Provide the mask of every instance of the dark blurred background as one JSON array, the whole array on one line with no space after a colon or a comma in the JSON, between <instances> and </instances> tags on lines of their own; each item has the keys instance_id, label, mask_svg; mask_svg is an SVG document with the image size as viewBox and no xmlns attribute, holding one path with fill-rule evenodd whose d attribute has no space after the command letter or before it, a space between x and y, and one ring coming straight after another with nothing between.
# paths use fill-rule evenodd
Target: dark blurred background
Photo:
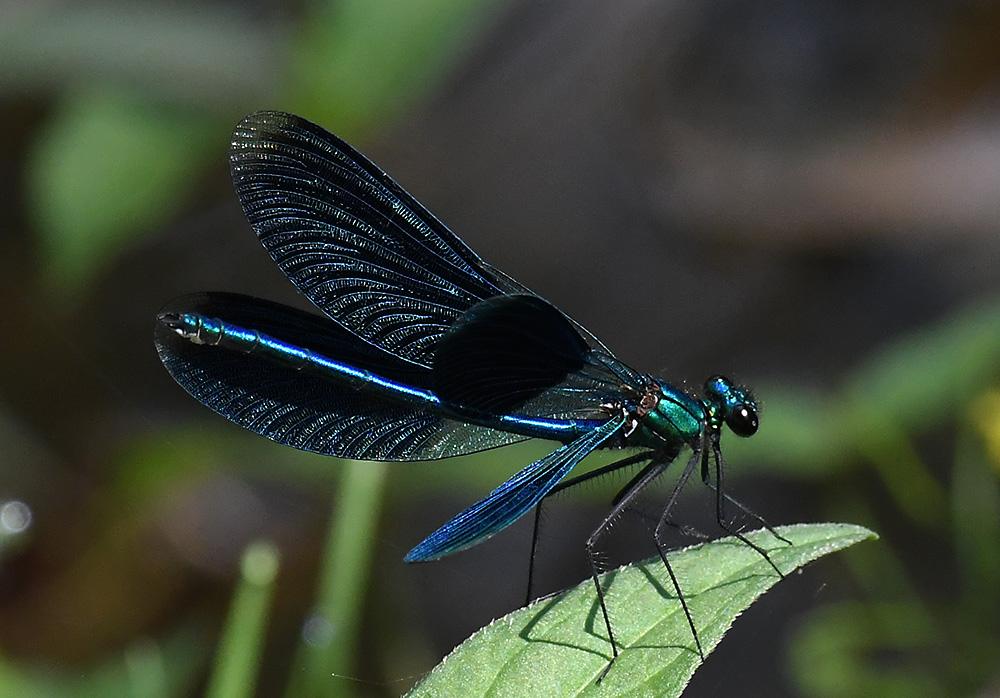
<instances>
[{"instance_id":1,"label":"dark blurred background","mask_svg":"<svg viewBox=\"0 0 1000 698\"><path fill-rule=\"evenodd\" d=\"M1000 4L974 0L770 2L380 0L376 2L46 2L0 7L0 289L0 696L194 696L203 691L246 547L258 538L275 542L281 561L270 612L257 696L289 695L313 607L330 521L340 509L343 463L274 446L229 424L187 396L165 373L151 344L154 314L172 297L200 289L237 291L307 307L255 240L230 185L226 152L232 127L248 112L271 107L299 113L351 141L432 210L484 258L567 311L632 366L693 387L720 371L753 387L763 404L761 433L743 444L724 438L732 490L773 524L837 520L869 525L883 536L786 579L747 612L695 676L686 696L1000 696L1000 107ZM404 566L402 556L432 530L549 447L529 443L468 459L392 465L360 538L372 541L353 575L362 590L348 652L327 695L399 696L466 636L522 603L531 523L522 522L471 551L432 565ZM544 523L538 591L553 591L587 578L582 542L623 480L611 479L556 498ZM639 527L612 537L608 559L617 565L655 552ZM713 533L711 501L696 486L684 519Z\"/></svg>"}]
</instances>

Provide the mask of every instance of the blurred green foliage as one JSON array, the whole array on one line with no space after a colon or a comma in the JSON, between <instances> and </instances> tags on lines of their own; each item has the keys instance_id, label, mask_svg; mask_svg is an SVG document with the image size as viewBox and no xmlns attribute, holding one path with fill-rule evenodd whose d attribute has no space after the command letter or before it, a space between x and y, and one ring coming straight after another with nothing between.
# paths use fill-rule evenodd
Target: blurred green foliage
<instances>
[{"instance_id":1,"label":"blurred green foliage","mask_svg":"<svg viewBox=\"0 0 1000 698\"><path fill-rule=\"evenodd\" d=\"M210 682L206 691L206 698L241 698L254 694L266 637L268 609L279 565L279 554L275 545L259 540L247 547L243 554L240 579L218 649Z\"/></svg>"},{"instance_id":2,"label":"blurred green foliage","mask_svg":"<svg viewBox=\"0 0 1000 698\"><path fill-rule=\"evenodd\" d=\"M13 41L4 51L15 65L52 79L74 71L74 63L92 61L108 69L103 79L82 78L60 96L56 112L32 150L28 170L32 207L43 242L43 279L51 291L65 301L86 285L115 252L137 241L185 204L205 163L217 162L222 148L217 134L230 128L232 108L246 105L247 112L274 103L337 129L342 136L356 142L379 124L384 124L435 83L487 21L489 5L478 0L433 0L417 3L401 0L316 2L287 32L271 67L247 52L265 44L256 30L222 14L132 10L108 6L104 15L95 7L57 18L29 10L12 14L3 31ZM212 102L178 89L174 94L127 86L137 78L133 60L155 61L148 41L111 41L118 34L157 38L156 46L182 54L185 60L148 68L150 72L174 70L173 78L214 92ZM235 73L278 74L274 85L251 83L257 94L231 92L231 74L219 70L219 46L232 47L244 66L232 66ZM103 41L65 43L68 36L86 37L89 25ZM8 84L21 76L13 69L5 76ZM38 43L51 49L48 55L40 55ZM25 45L24 35L32 35L36 42Z\"/></svg>"},{"instance_id":3,"label":"blurred green foliage","mask_svg":"<svg viewBox=\"0 0 1000 698\"><path fill-rule=\"evenodd\" d=\"M884 546L867 546L847 553L858 585L870 601L823 608L811 615L790 647L791 669L806 694L820 698L846 698L859 695L937 697L972 694L1000 663L1000 457L1000 391L1000 300L974 305L935 325L900 339L863 362L850 374L842 390L805 400L793 390L760 385L760 394L768 396L760 437L727 445L730 462L742 458L801 477L821 477L831 484L826 491L839 493L830 503L831 516L879 529L883 512L891 509L905 514L912 535L953 549L961 586L951 598L929 598L921 591L922 577L935 574L933 569L913 569L894 555L891 535ZM941 474L921 454L920 439L958 424L951 467ZM880 478L886 497L878 502L862 500L848 487L832 485L864 477L865 470Z\"/></svg>"},{"instance_id":4,"label":"blurred green foliage","mask_svg":"<svg viewBox=\"0 0 1000 698\"><path fill-rule=\"evenodd\" d=\"M47 118L26 150L25 186L38 252L38 283L55 307L82 301L105 267L197 199L200 172L225 160L225 135L240 116L253 109L276 107L299 112L355 142L382 127L435 86L494 17L499 4L454 0L361 2L311 2L265 26L210 7L23 3L0 21L0 83L9 95L44 90ZM861 359L840 386L826 392L797 385L756 385L765 405L761 431L755 439L725 443L733 474L748 470L811 482L822 493L828 518L855 522L883 532L883 541L844 554L856 598L809 611L789 648L789 671L803 695L821 698L971 695L996 678L1000 662L1000 300L976 304ZM179 696L199 694L209 674L214 695L252 695L260 672L275 577L242 570L223 642L214 648L200 608L180 618L133 618L129 608L140 595L157 597L157 570L116 586L114 572L152 539L153 522L190 484L224 472L237 477L269 477L338 496L314 595L317 631L294 650L297 676L270 680L290 696L332 695L330 677L350 675L357 665L372 544L382 503L382 466L331 463L222 429L154 424L143 434L105 446L100 464L103 489L78 526L97 533L64 578L54 583L54 598L84 597L86 610L112 628L157 627L154 637L111 638L125 649L98 659L55 667L29 658L0 657L0 696ZM548 450L547 444L525 444L453 462L398 469L387 495L396 499L432 491L478 497L511 474L511 463L528 463ZM941 592L925 583L937 570L902 554L917 538L954 561L958 587ZM32 532L0 538L0 561L31 546ZM937 438L952 444L944 459L928 457L926 442ZM864 497L854 483L874 479L883 498ZM339 695L367 692L346 679L333 682ZM902 516L904 529L883 526L889 512ZM61 468L58 457L44 454L45 467ZM594 487L580 496L606 499L607 494ZM252 568L261 548L247 552Z\"/></svg>"},{"instance_id":5,"label":"blurred green foliage","mask_svg":"<svg viewBox=\"0 0 1000 698\"><path fill-rule=\"evenodd\" d=\"M158 639L138 639L118 656L82 672L76 669L18 665L6 660L0 661L0 695L22 698L105 698L109 696L124 696L138 698L165 698L189 694L199 680L211 648L204 635L204 629L187 621Z\"/></svg>"},{"instance_id":6,"label":"blurred green foliage","mask_svg":"<svg viewBox=\"0 0 1000 698\"><path fill-rule=\"evenodd\" d=\"M379 2L318 2L277 20L268 33L228 11L207 7L124 5L61 7L27 6L6 12L0 27L0 85L27 93L41 85L51 89L52 112L28 150L25 170L28 205L38 236L38 281L54 305L78 304L106 266L182 210L196 194L201 169L226 161L225 134L243 113L271 105L302 112L355 140L387 123L438 80L490 18L490 3L466 0L383 0ZM121 447L95 517L108 529L108 540L94 540L77 574L78 582L107 561L108 545L123 552L136 543L164 498L184 496L185 483L210 476L220 462L259 463L259 443L248 447L254 457L240 457L240 441L200 430L160 431ZM329 641L302 643L297 659L309 668L289 686L290 696L326 695L331 670L350 672L382 489L384 465L356 464L346 469L314 614L334 629ZM208 648L188 631L175 630L156 639L143 639L104 667L58 671L0 663L0 695L165 697L189 694L206 663ZM253 695L266 633L267 608L277 569L276 552L256 544L247 549L242 574L207 694L228 697ZM310 483L331 486L339 477L330 463L277 449L267 468L282 462ZM3 549L26 546L25 537L4 536ZM129 591L104 589L106 597L124 602ZM183 448L163 449L164 439L184 444Z\"/></svg>"},{"instance_id":7,"label":"blurred green foliage","mask_svg":"<svg viewBox=\"0 0 1000 698\"><path fill-rule=\"evenodd\" d=\"M121 90L97 89L65 96L60 109L39 137L29 171L29 189L42 246L44 285L63 299L85 288L99 268L140 234L167 220L189 197L197 181L191 174L223 154L218 142L205 127L205 117L173 105L153 103Z\"/></svg>"},{"instance_id":8,"label":"blurred green foliage","mask_svg":"<svg viewBox=\"0 0 1000 698\"><path fill-rule=\"evenodd\" d=\"M338 135L351 142L361 140L375 123L382 123L422 94L454 66L454 61L481 31L492 15L490 5L476 0L431 0L422 2L344 0L317 4L308 21L301 23L289 43L285 109L304 116L317 123L336 125Z\"/></svg>"}]
</instances>

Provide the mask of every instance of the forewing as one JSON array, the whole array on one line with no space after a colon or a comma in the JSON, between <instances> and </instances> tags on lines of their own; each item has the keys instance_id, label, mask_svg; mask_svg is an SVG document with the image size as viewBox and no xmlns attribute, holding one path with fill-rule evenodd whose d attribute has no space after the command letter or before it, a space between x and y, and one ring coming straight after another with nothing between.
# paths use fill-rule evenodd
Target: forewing
<instances>
[{"instance_id":1,"label":"forewing","mask_svg":"<svg viewBox=\"0 0 1000 698\"><path fill-rule=\"evenodd\" d=\"M235 186L246 215L269 254L299 290L328 315L359 336L403 359L429 367L436 341L452 322L478 301L501 294L528 292L523 286L488 266L463 242L379 168L345 142L309 121L281 112L257 112L246 117L234 131L231 148L231 169Z\"/></svg>"}]
</instances>

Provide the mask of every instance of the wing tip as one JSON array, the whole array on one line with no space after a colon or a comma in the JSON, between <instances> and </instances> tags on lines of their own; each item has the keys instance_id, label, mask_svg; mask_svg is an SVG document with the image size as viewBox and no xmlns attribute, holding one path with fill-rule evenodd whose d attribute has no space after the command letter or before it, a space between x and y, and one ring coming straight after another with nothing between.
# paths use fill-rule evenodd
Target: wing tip
<instances>
[{"instance_id":1,"label":"wing tip","mask_svg":"<svg viewBox=\"0 0 1000 698\"><path fill-rule=\"evenodd\" d=\"M404 562L409 563L414 563L431 561L441 557L444 555L434 555L432 550L426 550L431 546L425 546L426 540L424 542L415 547L404 556Z\"/></svg>"}]
</instances>

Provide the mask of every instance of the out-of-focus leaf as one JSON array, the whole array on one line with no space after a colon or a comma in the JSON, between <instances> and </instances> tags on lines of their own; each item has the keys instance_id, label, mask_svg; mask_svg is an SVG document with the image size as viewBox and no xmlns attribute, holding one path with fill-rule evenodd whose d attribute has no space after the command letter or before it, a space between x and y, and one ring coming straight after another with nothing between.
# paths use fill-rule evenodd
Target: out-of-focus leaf
<instances>
[{"instance_id":1,"label":"out-of-focus leaf","mask_svg":"<svg viewBox=\"0 0 1000 698\"><path fill-rule=\"evenodd\" d=\"M970 415L975 425L985 441L989 454L989 461L996 472L1000 473L1000 390L993 389L980 396L971 406Z\"/></svg>"},{"instance_id":2,"label":"out-of-focus leaf","mask_svg":"<svg viewBox=\"0 0 1000 698\"><path fill-rule=\"evenodd\" d=\"M375 124L382 122L422 93L461 56L461 48L472 43L492 16L491 5L480 0L382 0L378 2L363 0L329 1L313 5L315 9L302 24L302 32L289 43L293 53L288 78L292 86L289 90L290 105L285 106L331 129L348 140L356 139Z\"/></svg>"},{"instance_id":3,"label":"out-of-focus leaf","mask_svg":"<svg viewBox=\"0 0 1000 698\"><path fill-rule=\"evenodd\" d=\"M602 696L659 697L679 695L701 661L695 649L691 633L664 566L656 559L610 572L602 577L613 627L622 652L600 684L595 683L609 662L611 651L592 583L588 580L572 590L505 616L476 633L441 662L410 694L409 698L432 696ZM759 554L736 539L728 538L674 552L669 557L682 587L706 653L715 647L738 615L781 578ZM786 574L810 561L876 535L865 528L843 524L814 524L783 527L777 530L793 544L781 543L765 530L747 534L750 539L767 549L773 561Z\"/></svg>"},{"instance_id":4,"label":"out-of-focus leaf","mask_svg":"<svg viewBox=\"0 0 1000 698\"><path fill-rule=\"evenodd\" d=\"M981 444L972 437L971 430L966 430L960 435L952 477L951 506L956 566L961 575L962 591L958 601L968 619L1000 617L1000 596L996 593L1000 586L1000 484L993 464L986 458ZM982 644L991 643L990 638L982 638ZM984 403L980 399L976 408Z\"/></svg>"},{"instance_id":5,"label":"out-of-focus leaf","mask_svg":"<svg viewBox=\"0 0 1000 698\"><path fill-rule=\"evenodd\" d=\"M856 434L856 438L878 440L886 424L914 430L938 423L944 418L955 415L967 401L1000 375L1000 302L993 300L970 307L926 329L913 333L879 353L855 371L849 381L841 403L844 414L843 427Z\"/></svg>"},{"instance_id":6,"label":"out-of-focus leaf","mask_svg":"<svg viewBox=\"0 0 1000 698\"><path fill-rule=\"evenodd\" d=\"M334 488L345 461L297 450L273 442L229 424L198 424L180 424L170 429L163 429L135 439L120 450L114 462L107 489L117 508L148 509L150 503L181 482L220 471L251 477L280 477L287 482L299 482L304 487Z\"/></svg>"},{"instance_id":7,"label":"out-of-focus leaf","mask_svg":"<svg viewBox=\"0 0 1000 698\"><path fill-rule=\"evenodd\" d=\"M734 466L732 473L737 474L745 461L766 467L770 470L780 471L798 477L827 475L832 469L846 464L845 451L850 442L845 443L828 400L812 391L778 386L754 386L761 396L761 413L760 428L753 438L742 439L725 434L723 447L727 462Z\"/></svg>"},{"instance_id":8,"label":"out-of-focus leaf","mask_svg":"<svg viewBox=\"0 0 1000 698\"><path fill-rule=\"evenodd\" d=\"M227 139L218 138L219 129L210 119L167 106L159 106L113 91L93 90L68 98L40 136L29 162L29 187L32 211L41 234L44 280L53 291L64 296L75 292L93 276L103 262L142 231L162 221L177 208L198 180L198 171L206 160L225 161Z\"/></svg>"},{"instance_id":9,"label":"out-of-focus leaf","mask_svg":"<svg viewBox=\"0 0 1000 698\"><path fill-rule=\"evenodd\" d=\"M1000 302L993 300L966 309L935 324L915 332L875 353L853 371L843 388L825 396L795 388L761 385L754 386L762 402L760 432L752 439L727 439L724 447L729 461L737 464L745 458L763 466L805 476L823 474L856 460L859 455L873 457L884 451L899 452L900 440L917 430L956 416L972 395L976 395L1000 375ZM939 493L931 493L929 485L922 488L929 493L917 499L940 501Z\"/></svg>"},{"instance_id":10,"label":"out-of-focus leaf","mask_svg":"<svg viewBox=\"0 0 1000 698\"><path fill-rule=\"evenodd\" d=\"M18 696L22 698L46 698L51 695L50 691L49 682L35 679L29 671L19 666L3 661L0 665L0 695Z\"/></svg>"},{"instance_id":11,"label":"out-of-focus leaf","mask_svg":"<svg viewBox=\"0 0 1000 698\"><path fill-rule=\"evenodd\" d=\"M883 696L895 698L942 698L949 694L935 678L935 672L930 664L913 661L913 657L930 655L935 644L941 641L934 623L920 606L903 603L877 605L844 604L813 612L789 647L791 671L805 694L817 698L853 698L857 696ZM905 666L872 658L888 651L897 651L911 658Z\"/></svg>"}]
</instances>

